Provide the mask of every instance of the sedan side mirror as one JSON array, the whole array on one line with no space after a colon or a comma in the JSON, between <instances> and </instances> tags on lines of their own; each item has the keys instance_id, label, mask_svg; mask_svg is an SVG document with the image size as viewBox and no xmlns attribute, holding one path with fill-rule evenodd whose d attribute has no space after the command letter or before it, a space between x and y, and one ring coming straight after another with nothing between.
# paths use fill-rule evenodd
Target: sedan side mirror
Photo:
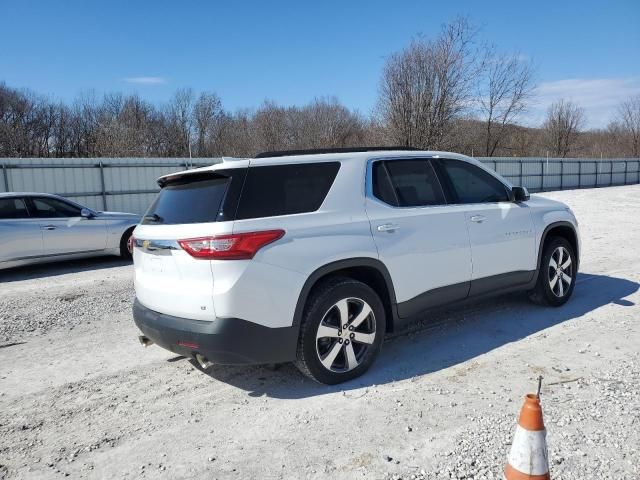
<instances>
[{"instance_id":1,"label":"sedan side mirror","mask_svg":"<svg viewBox=\"0 0 640 480\"><path fill-rule=\"evenodd\" d=\"M81 211L81 215L84 219L85 218L89 219L94 217L94 214L90 209L86 208L82 208Z\"/></svg>"},{"instance_id":2,"label":"sedan side mirror","mask_svg":"<svg viewBox=\"0 0 640 480\"><path fill-rule=\"evenodd\" d=\"M512 188L512 192L514 197L514 200L516 203L528 201L530 199L530 195L526 187L518 186L516 186Z\"/></svg>"}]
</instances>

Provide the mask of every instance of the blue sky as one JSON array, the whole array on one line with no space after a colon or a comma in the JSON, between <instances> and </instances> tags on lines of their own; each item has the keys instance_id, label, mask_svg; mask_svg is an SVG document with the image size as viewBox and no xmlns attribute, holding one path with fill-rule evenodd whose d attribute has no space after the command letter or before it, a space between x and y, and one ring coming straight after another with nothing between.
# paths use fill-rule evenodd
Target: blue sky
<instances>
[{"instance_id":1,"label":"blue sky","mask_svg":"<svg viewBox=\"0 0 640 480\"><path fill-rule=\"evenodd\" d=\"M536 102L528 114L527 123L536 123L552 100L566 96L584 105L590 126L605 126L620 99L640 92L640 0L524 2L518 1L320 1L316 2L292 1L219 2L211 1L72 1L0 0L0 80L14 87L27 88L61 100L71 100L79 93L93 90L98 94L110 91L136 92L153 103L167 100L175 89L186 86L218 93L227 109L255 107L267 98L282 104L303 104L318 96L335 95L345 104L367 115L375 105L380 73L386 57L405 46L416 35L435 36L441 25L458 15L466 15L482 28L481 37L503 51L518 52L536 63L538 88Z\"/></svg>"}]
</instances>

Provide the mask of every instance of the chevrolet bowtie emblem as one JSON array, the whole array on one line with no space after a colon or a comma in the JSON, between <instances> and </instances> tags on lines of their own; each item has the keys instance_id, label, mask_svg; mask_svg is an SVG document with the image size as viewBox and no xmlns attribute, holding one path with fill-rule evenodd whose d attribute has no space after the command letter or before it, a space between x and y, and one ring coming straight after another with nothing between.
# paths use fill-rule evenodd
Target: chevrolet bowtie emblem
<instances>
[{"instance_id":1,"label":"chevrolet bowtie emblem","mask_svg":"<svg viewBox=\"0 0 640 480\"><path fill-rule=\"evenodd\" d=\"M150 241L148 240L144 240L143 243L143 247L144 249L148 249L150 245Z\"/></svg>"}]
</instances>

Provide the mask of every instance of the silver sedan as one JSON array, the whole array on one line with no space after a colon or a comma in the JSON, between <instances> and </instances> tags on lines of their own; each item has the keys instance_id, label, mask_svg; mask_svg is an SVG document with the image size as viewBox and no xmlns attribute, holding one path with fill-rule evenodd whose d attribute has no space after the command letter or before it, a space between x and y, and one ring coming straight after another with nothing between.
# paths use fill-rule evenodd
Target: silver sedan
<instances>
[{"instance_id":1,"label":"silver sedan","mask_svg":"<svg viewBox=\"0 0 640 480\"><path fill-rule=\"evenodd\" d=\"M30 264L104 255L118 255L126 258L130 257L128 242L132 232L141 219L140 215L115 212L98 212L56 195L37 193L0 193L0 269Z\"/></svg>"}]
</instances>

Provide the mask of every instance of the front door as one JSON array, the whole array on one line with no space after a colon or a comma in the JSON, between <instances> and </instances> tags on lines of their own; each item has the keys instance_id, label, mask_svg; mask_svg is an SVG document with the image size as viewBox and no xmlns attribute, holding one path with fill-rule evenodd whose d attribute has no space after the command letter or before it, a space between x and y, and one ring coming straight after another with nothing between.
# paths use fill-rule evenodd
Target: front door
<instances>
[{"instance_id":1,"label":"front door","mask_svg":"<svg viewBox=\"0 0 640 480\"><path fill-rule=\"evenodd\" d=\"M400 317L408 317L434 305L465 298L468 293L471 274L471 258L469 241L464 212L453 210L446 204L445 197L430 160L422 158L410 159L388 159L372 161L368 169L366 208L380 260L386 265L392 278Z\"/></svg>"},{"instance_id":2,"label":"front door","mask_svg":"<svg viewBox=\"0 0 640 480\"><path fill-rule=\"evenodd\" d=\"M45 255L57 255L99 251L106 249L107 230L105 220L97 218L86 218L81 216L81 208L74 204L53 197L30 197L31 209L39 220L43 235L43 249Z\"/></svg>"},{"instance_id":3,"label":"front door","mask_svg":"<svg viewBox=\"0 0 640 480\"><path fill-rule=\"evenodd\" d=\"M443 182L448 185L452 203L464 212L470 237L472 262L472 279L470 295L474 295L527 282L532 278L536 265L534 229L529 207L524 203L516 203L511 200L509 189L500 180L484 169L469 162L458 160L441 159L436 162Z\"/></svg>"}]
</instances>

